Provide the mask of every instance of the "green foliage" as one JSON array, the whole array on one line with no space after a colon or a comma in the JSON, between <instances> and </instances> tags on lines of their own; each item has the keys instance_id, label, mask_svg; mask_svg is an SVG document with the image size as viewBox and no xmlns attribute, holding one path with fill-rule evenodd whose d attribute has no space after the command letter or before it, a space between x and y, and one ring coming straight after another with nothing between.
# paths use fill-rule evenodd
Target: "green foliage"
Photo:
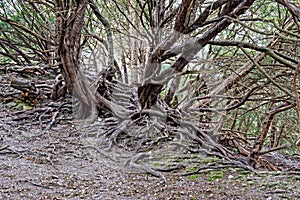
<instances>
[{"instance_id":1,"label":"green foliage","mask_svg":"<svg viewBox=\"0 0 300 200\"><path fill-rule=\"evenodd\" d=\"M156 167L161 166L163 165L160 163L153 163L152 166Z\"/></svg>"},{"instance_id":2,"label":"green foliage","mask_svg":"<svg viewBox=\"0 0 300 200\"><path fill-rule=\"evenodd\" d=\"M190 180L194 180L198 178L198 175L190 175L189 178Z\"/></svg>"},{"instance_id":3,"label":"green foliage","mask_svg":"<svg viewBox=\"0 0 300 200\"><path fill-rule=\"evenodd\" d=\"M197 171L198 167L196 166L188 168L185 170L188 172L192 172Z\"/></svg>"},{"instance_id":4,"label":"green foliage","mask_svg":"<svg viewBox=\"0 0 300 200\"><path fill-rule=\"evenodd\" d=\"M15 99L12 101L7 103L6 105L11 108L18 110L31 110L33 107L34 106L30 103L26 101L23 101L19 99Z\"/></svg>"},{"instance_id":5,"label":"green foliage","mask_svg":"<svg viewBox=\"0 0 300 200\"><path fill-rule=\"evenodd\" d=\"M234 154L238 154L239 152L237 148L233 148L233 152Z\"/></svg>"},{"instance_id":6,"label":"green foliage","mask_svg":"<svg viewBox=\"0 0 300 200\"><path fill-rule=\"evenodd\" d=\"M209 175L209 181L212 182L218 179L220 179L224 178L224 172L222 171L211 171Z\"/></svg>"}]
</instances>

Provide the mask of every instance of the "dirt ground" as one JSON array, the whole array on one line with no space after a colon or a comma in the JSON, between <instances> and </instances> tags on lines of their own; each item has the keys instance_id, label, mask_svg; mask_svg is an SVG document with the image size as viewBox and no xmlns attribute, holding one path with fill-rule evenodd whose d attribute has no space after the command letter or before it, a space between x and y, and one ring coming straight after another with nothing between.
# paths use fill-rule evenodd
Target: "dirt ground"
<instances>
[{"instance_id":1,"label":"dirt ground","mask_svg":"<svg viewBox=\"0 0 300 200\"><path fill-rule=\"evenodd\" d=\"M6 105L0 104L1 110L0 117L0 199L134 199L264 199L300 199L300 172L264 172L260 171L256 173L237 168L206 169L197 174L186 176L182 176L206 165L216 166L223 161L217 159L198 155L187 154L180 150L168 151L157 150L151 153L149 162L138 163L142 166L161 167L170 167L180 163L186 167L170 172L160 172L165 179L159 178L152 175L125 165L128 154L121 150L107 153L116 160L110 160L99 151L95 138L86 136L85 129L77 127L65 120L56 125L49 131L41 130L39 125L24 124L20 121L11 121L11 114Z\"/></svg>"}]
</instances>

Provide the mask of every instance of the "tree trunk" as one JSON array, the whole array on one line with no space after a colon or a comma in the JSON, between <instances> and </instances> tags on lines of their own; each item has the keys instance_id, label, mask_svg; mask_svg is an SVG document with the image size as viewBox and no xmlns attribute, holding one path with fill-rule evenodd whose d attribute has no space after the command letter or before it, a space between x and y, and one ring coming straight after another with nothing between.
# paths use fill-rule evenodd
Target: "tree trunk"
<instances>
[{"instance_id":1,"label":"tree trunk","mask_svg":"<svg viewBox=\"0 0 300 200\"><path fill-rule=\"evenodd\" d=\"M175 73L182 72L185 67L196 54L212 39L229 26L232 22L225 18L214 24L200 37L196 41L190 40L183 46L181 51L181 55L178 59L172 66L172 72ZM146 74L147 76L143 78L151 77L150 80L146 81L143 85L139 87L138 93L140 98L142 107L147 108L151 107L156 101L158 96L159 95L164 84L155 84L151 83L153 76ZM188 33L191 28L192 28L193 24L189 27L187 26L189 23L189 14L190 16L189 8L194 2L190 0L185 0L182 4L177 16L174 28L174 32L175 31L182 33ZM230 1L228 2L222 12L222 15L227 15L231 17L235 18L244 13L254 2L254 0L249 0L241 2L237 3L238 2L233 3ZM163 48L159 48L153 53L151 57L150 62L146 67L145 71L151 71L154 73L159 73L158 69L152 69L163 61L162 57L167 57L163 54L168 50L166 46L163 46ZM164 41L170 47L170 43L176 43L176 37L169 37L172 38L168 42ZM159 77L158 82L166 78L166 77L158 75L155 78Z\"/></svg>"},{"instance_id":2,"label":"tree trunk","mask_svg":"<svg viewBox=\"0 0 300 200\"><path fill-rule=\"evenodd\" d=\"M67 88L69 93L80 100L80 107L77 113L80 119L90 117L95 117L97 113L96 105L98 104L95 96L92 87L88 82L84 74L81 72L79 67L81 54L81 33L84 21L85 12L89 1L84 0L65 2L61 0L56 0L57 16L56 30L57 32L57 42L58 48L57 52L59 59L59 64L61 72L66 83Z\"/></svg>"}]
</instances>

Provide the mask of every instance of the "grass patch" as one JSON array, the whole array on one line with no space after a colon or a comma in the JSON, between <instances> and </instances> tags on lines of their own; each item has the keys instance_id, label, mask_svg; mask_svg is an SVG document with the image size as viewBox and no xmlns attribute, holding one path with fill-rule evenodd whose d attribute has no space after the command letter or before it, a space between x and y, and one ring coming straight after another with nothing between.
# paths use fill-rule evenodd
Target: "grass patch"
<instances>
[{"instance_id":1,"label":"grass patch","mask_svg":"<svg viewBox=\"0 0 300 200\"><path fill-rule=\"evenodd\" d=\"M194 180L198 178L198 175L190 175L189 178L190 180Z\"/></svg>"},{"instance_id":2,"label":"grass patch","mask_svg":"<svg viewBox=\"0 0 300 200\"><path fill-rule=\"evenodd\" d=\"M198 170L198 167L196 166L188 168L185 170L188 172L193 172Z\"/></svg>"},{"instance_id":3,"label":"grass patch","mask_svg":"<svg viewBox=\"0 0 300 200\"><path fill-rule=\"evenodd\" d=\"M214 171L210 172L210 174L209 181L213 182L214 181L217 179L221 179L224 178L224 172L219 170L220 171Z\"/></svg>"}]
</instances>

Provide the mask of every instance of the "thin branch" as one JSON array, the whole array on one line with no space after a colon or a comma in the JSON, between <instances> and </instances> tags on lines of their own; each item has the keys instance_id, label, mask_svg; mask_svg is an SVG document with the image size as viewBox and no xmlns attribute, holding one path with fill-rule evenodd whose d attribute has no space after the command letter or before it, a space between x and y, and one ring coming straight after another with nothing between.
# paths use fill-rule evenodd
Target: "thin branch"
<instances>
[{"instance_id":1,"label":"thin branch","mask_svg":"<svg viewBox=\"0 0 300 200\"><path fill-rule=\"evenodd\" d=\"M276 52L266 47L261 47L253 44L237 41L226 40L224 41L209 41L208 44L222 46L235 46L239 48L246 48L255 50L261 52L265 53L270 56L277 61L282 64L294 70L296 69L296 66L289 62L284 59L288 59L296 64L297 64L300 62L296 60L284 55L279 52Z\"/></svg>"},{"instance_id":2,"label":"thin branch","mask_svg":"<svg viewBox=\"0 0 300 200\"><path fill-rule=\"evenodd\" d=\"M266 72L264 70L249 54L242 48L241 48L242 50L245 54L255 65L259 70L260 71L265 75L265 77L277 87L281 90L287 94L291 97L295 97L294 96L290 91L283 87L279 84Z\"/></svg>"},{"instance_id":3,"label":"thin branch","mask_svg":"<svg viewBox=\"0 0 300 200\"><path fill-rule=\"evenodd\" d=\"M114 53L113 40L113 36L110 25L109 21L101 14L99 10L95 4L93 0L90 0L89 2L90 6L92 9L96 17L98 18L105 28L107 37L108 49L109 58L108 67L108 71L113 74L111 74L112 76L115 72L114 63Z\"/></svg>"}]
</instances>

